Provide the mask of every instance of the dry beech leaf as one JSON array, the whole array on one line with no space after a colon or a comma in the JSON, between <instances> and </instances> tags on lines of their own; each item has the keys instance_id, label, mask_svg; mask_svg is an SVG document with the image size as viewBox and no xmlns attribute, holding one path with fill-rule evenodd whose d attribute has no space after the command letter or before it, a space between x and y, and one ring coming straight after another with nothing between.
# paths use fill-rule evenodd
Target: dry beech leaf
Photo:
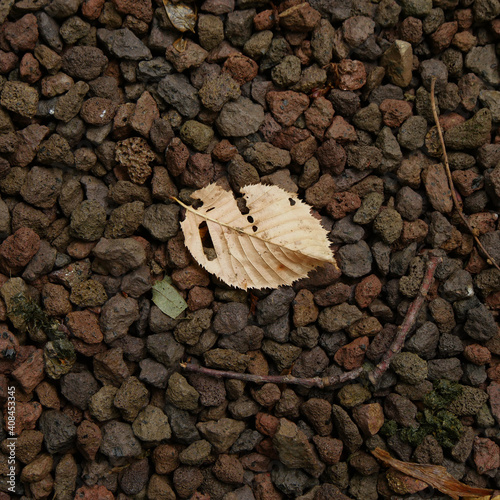
<instances>
[{"instance_id":1,"label":"dry beech leaf","mask_svg":"<svg viewBox=\"0 0 500 500\"><path fill-rule=\"evenodd\" d=\"M197 18L197 14L195 9L181 2L177 3L174 3L170 0L162 0L168 17L173 26L180 32L192 31L194 34Z\"/></svg>"},{"instance_id":2,"label":"dry beech leaf","mask_svg":"<svg viewBox=\"0 0 500 500\"><path fill-rule=\"evenodd\" d=\"M460 482L448 473L445 467L436 465L424 464L425 465L401 461L394 458L386 451L379 448L376 448L370 452L378 459L382 461L387 465L407 475L422 481L456 500L460 498L473 498L486 496L489 500L494 490L472 487Z\"/></svg>"},{"instance_id":3,"label":"dry beech leaf","mask_svg":"<svg viewBox=\"0 0 500 500\"><path fill-rule=\"evenodd\" d=\"M202 200L203 204L198 210L179 202L187 210L185 220L181 222L187 248L199 264L229 285L239 288L276 288L282 285L289 285L298 279L306 277L309 272L318 266L328 263L335 263L327 237L327 232L310 213L310 207L293 195L278 187L259 184L246 186L240 190L244 196L249 213L242 215L232 194L214 183L192 193L191 198ZM206 223L216 256L210 261L210 252L205 253L200 227Z\"/></svg>"}]
</instances>

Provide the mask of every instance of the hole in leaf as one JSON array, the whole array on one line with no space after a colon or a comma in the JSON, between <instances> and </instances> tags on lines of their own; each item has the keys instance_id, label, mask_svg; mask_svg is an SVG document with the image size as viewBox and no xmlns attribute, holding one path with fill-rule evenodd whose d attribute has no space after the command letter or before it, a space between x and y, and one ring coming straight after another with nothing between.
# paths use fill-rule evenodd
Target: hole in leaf
<instances>
[{"instance_id":1,"label":"hole in leaf","mask_svg":"<svg viewBox=\"0 0 500 500\"><path fill-rule=\"evenodd\" d=\"M294 206L296 203L296 201L291 198L288 199L288 200L290 204L290 206Z\"/></svg>"},{"instance_id":2,"label":"hole in leaf","mask_svg":"<svg viewBox=\"0 0 500 500\"><path fill-rule=\"evenodd\" d=\"M249 213L249 210L247 206L246 205L246 200L243 198L237 198L236 202L239 210L242 215L245 215Z\"/></svg>"},{"instance_id":3,"label":"hole in leaf","mask_svg":"<svg viewBox=\"0 0 500 500\"><path fill-rule=\"evenodd\" d=\"M204 253L209 260L214 260L217 256L214 247L210 232L207 225L205 221L201 222L198 227Z\"/></svg>"},{"instance_id":4,"label":"hole in leaf","mask_svg":"<svg viewBox=\"0 0 500 500\"><path fill-rule=\"evenodd\" d=\"M211 238L210 232L208 228L207 224L204 220L199 226L199 231L203 246L208 248L212 248L214 247L213 242Z\"/></svg>"},{"instance_id":5,"label":"hole in leaf","mask_svg":"<svg viewBox=\"0 0 500 500\"><path fill-rule=\"evenodd\" d=\"M195 200L192 204L192 208L197 209L201 208L203 205L204 204L203 201L199 200Z\"/></svg>"},{"instance_id":6,"label":"hole in leaf","mask_svg":"<svg viewBox=\"0 0 500 500\"><path fill-rule=\"evenodd\" d=\"M253 224L252 229L255 233L258 229L259 228L255 225L254 226Z\"/></svg>"},{"instance_id":7,"label":"hole in leaf","mask_svg":"<svg viewBox=\"0 0 500 500\"><path fill-rule=\"evenodd\" d=\"M253 223L254 221L253 217L251 216L247 216L247 219L249 223Z\"/></svg>"},{"instance_id":8,"label":"hole in leaf","mask_svg":"<svg viewBox=\"0 0 500 500\"><path fill-rule=\"evenodd\" d=\"M215 207L212 207L210 208L205 212L207 213L215 209Z\"/></svg>"}]
</instances>

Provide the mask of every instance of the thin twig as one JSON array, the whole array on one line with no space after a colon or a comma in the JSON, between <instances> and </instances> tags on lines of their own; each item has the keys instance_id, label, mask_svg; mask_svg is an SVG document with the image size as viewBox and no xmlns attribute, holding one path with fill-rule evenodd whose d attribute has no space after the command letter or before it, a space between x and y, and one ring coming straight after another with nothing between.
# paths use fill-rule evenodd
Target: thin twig
<instances>
[{"instance_id":1,"label":"thin twig","mask_svg":"<svg viewBox=\"0 0 500 500\"><path fill-rule=\"evenodd\" d=\"M323 388L344 383L348 381L357 379L363 371L362 367L343 373L340 376L303 378L290 375L269 375L265 376L234 372L230 371L223 371L204 367L191 363L181 363L182 368L187 371L199 373L217 378L223 378L236 379L250 382L261 383L268 383L298 385L305 387L316 387Z\"/></svg>"},{"instance_id":2,"label":"thin twig","mask_svg":"<svg viewBox=\"0 0 500 500\"><path fill-rule=\"evenodd\" d=\"M436 77L432 77L431 82L431 90L430 94L431 106L438 133L439 138L442 150L442 156L454 206L462 220L464 224L472 235L479 247L486 256L488 260L488 263L496 267L500 272L500 267L486 249L480 241L475 230L471 226L467 218L463 212L461 205L457 197L451 173L447 152L441 127L437 113L437 110L435 100L435 87Z\"/></svg>"},{"instance_id":3,"label":"thin twig","mask_svg":"<svg viewBox=\"0 0 500 500\"><path fill-rule=\"evenodd\" d=\"M425 273L418 295L411 304L407 312L403 322L399 327L395 338L389 350L384 355L380 362L373 371L369 372L368 377L371 383L376 386L380 378L387 370L394 355L401 351L407 336L415 322L419 312L423 304L433 280L434 274L437 266L442 258L430 255Z\"/></svg>"},{"instance_id":4,"label":"thin twig","mask_svg":"<svg viewBox=\"0 0 500 500\"><path fill-rule=\"evenodd\" d=\"M298 385L305 387L315 387L324 388L342 384L349 381L358 379L364 371L364 367L360 367L337 376L304 378L287 375L282 376L276 375L258 375L213 369L190 363L181 363L181 367L186 371L198 373L217 378L225 378L257 383L268 383ZM406 337L414 324L432 283L437 264L443 259L430 254L426 270L418 296L411 304L394 340L391 346L375 369L368 373L369 380L375 387L380 378L387 370L394 355L401 351Z\"/></svg>"}]
</instances>

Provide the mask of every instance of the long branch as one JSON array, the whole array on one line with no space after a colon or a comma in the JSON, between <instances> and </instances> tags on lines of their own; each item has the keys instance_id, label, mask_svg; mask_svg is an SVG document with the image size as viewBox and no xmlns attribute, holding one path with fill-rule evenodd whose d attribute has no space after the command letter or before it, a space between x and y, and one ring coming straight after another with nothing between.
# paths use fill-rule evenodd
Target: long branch
<instances>
[{"instance_id":1,"label":"long branch","mask_svg":"<svg viewBox=\"0 0 500 500\"><path fill-rule=\"evenodd\" d=\"M364 371L363 366L337 376L304 378L287 375L258 375L207 368L193 363L181 363L181 367L186 371L198 373L217 378L226 378L258 383L268 383L298 385L305 387L316 387L323 388L341 384L359 378ZM368 374L370 382L376 386L379 379L387 370L394 355L401 351L406 337L414 324L432 283L436 267L442 258L430 255L424 277L418 295L409 308L402 325L398 328L398 332L391 346L375 369Z\"/></svg>"},{"instance_id":2,"label":"long branch","mask_svg":"<svg viewBox=\"0 0 500 500\"><path fill-rule=\"evenodd\" d=\"M480 241L476 233L470 224L462 209L461 205L457 197L451 173L447 152L441 127L437 113L437 110L435 100L435 87L436 77L432 77L431 82L431 90L430 94L431 106L442 150L442 156L454 206L462 220L464 224L472 235L479 247L486 256L490 264L500 270L499 266Z\"/></svg>"},{"instance_id":3,"label":"long branch","mask_svg":"<svg viewBox=\"0 0 500 500\"><path fill-rule=\"evenodd\" d=\"M433 281L434 274L437 266L442 259L431 254L427 263L426 270L418 295L411 304L407 312L403 322L399 327L395 338L389 350L384 355L382 359L373 371L367 375L371 383L376 386L379 379L387 370L394 355L401 351L407 336L415 322Z\"/></svg>"},{"instance_id":4,"label":"long branch","mask_svg":"<svg viewBox=\"0 0 500 500\"><path fill-rule=\"evenodd\" d=\"M258 383L268 383L298 385L305 387L317 387L322 388L344 383L348 381L357 379L363 371L362 367L341 374L341 375L329 377L321 377L303 378L290 375L258 375L213 369L204 367L191 363L181 363L182 368L187 371L199 373L217 378L224 378L235 379Z\"/></svg>"}]
</instances>

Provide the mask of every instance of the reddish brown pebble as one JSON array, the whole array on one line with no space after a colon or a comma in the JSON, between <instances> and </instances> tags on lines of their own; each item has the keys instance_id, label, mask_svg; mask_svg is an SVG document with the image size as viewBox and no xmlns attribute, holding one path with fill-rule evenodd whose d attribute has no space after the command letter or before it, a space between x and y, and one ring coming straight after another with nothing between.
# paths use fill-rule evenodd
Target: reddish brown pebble
<instances>
[{"instance_id":1,"label":"reddish brown pebble","mask_svg":"<svg viewBox=\"0 0 500 500\"><path fill-rule=\"evenodd\" d=\"M380 104L379 108L382 113L383 120L384 124L392 128L399 127L407 118L411 116L412 112L412 107L410 103L406 101L394 99L386 99Z\"/></svg>"},{"instance_id":2,"label":"reddish brown pebble","mask_svg":"<svg viewBox=\"0 0 500 500\"><path fill-rule=\"evenodd\" d=\"M403 229L399 241L401 245L406 246L414 241L419 242L423 242L428 233L428 226L426 222L420 219L416 219L418 220L410 222L408 221L403 221Z\"/></svg>"},{"instance_id":3,"label":"reddish brown pebble","mask_svg":"<svg viewBox=\"0 0 500 500\"><path fill-rule=\"evenodd\" d=\"M382 289L382 284L379 279L376 275L373 274L366 277L356 286L355 293L355 299L359 307L363 308L367 307L374 299L378 297Z\"/></svg>"},{"instance_id":4,"label":"reddish brown pebble","mask_svg":"<svg viewBox=\"0 0 500 500\"><path fill-rule=\"evenodd\" d=\"M0 74L7 74L15 68L18 63L19 59L17 55L13 52L6 52L0 49Z\"/></svg>"},{"instance_id":5,"label":"reddish brown pebble","mask_svg":"<svg viewBox=\"0 0 500 500\"><path fill-rule=\"evenodd\" d=\"M316 25L321 21L321 14L316 10L307 2L303 2L292 6L279 14L279 23L282 28L295 32L308 32L313 30Z\"/></svg>"},{"instance_id":6,"label":"reddish brown pebble","mask_svg":"<svg viewBox=\"0 0 500 500\"><path fill-rule=\"evenodd\" d=\"M207 287L210 283L210 279L208 273L200 267L193 265L174 271L171 276L174 284L181 290L189 290L195 286Z\"/></svg>"},{"instance_id":7,"label":"reddish brown pebble","mask_svg":"<svg viewBox=\"0 0 500 500\"><path fill-rule=\"evenodd\" d=\"M14 430L14 434L18 436L24 429L31 430L35 429L36 423L41 415L42 411L42 405L38 402L16 402L16 418Z\"/></svg>"},{"instance_id":8,"label":"reddish brown pebble","mask_svg":"<svg viewBox=\"0 0 500 500\"><path fill-rule=\"evenodd\" d=\"M353 142L357 140L357 134L355 128L342 117L340 116L335 116L332 121L332 123L325 133L325 139L333 139L338 142L342 144L348 142Z\"/></svg>"},{"instance_id":9,"label":"reddish brown pebble","mask_svg":"<svg viewBox=\"0 0 500 500\"><path fill-rule=\"evenodd\" d=\"M259 389L251 390L252 395L255 400L262 406L266 407L271 407L278 402L281 396L281 392L279 388L276 384L271 383L267 383L263 385Z\"/></svg>"},{"instance_id":10,"label":"reddish brown pebble","mask_svg":"<svg viewBox=\"0 0 500 500\"><path fill-rule=\"evenodd\" d=\"M455 20L454 22L443 23L430 37L432 49L436 53L442 52L444 50L450 45L453 38L458 29L458 24Z\"/></svg>"},{"instance_id":11,"label":"reddish brown pebble","mask_svg":"<svg viewBox=\"0 0 500 500\"><path fill-rule=\"evenodd\" d=\"M212 151L212 156L216 159L223 162L227 162L233 159L238 152L237 148L230 143L227 139L224 139L218 143Z\"/></svg>"},{"instance_id":12,"label":"reddish brown pebble","mask_svg":"<svg viewBox=\"0 0 500 500\"><path fill-rule=\"evenodd\" d=\"M153 125L154 121L160 117L160 114L156 102L149 92L145 91L137 101L135 108L130 120L130 124L132 128L143 136L147 138Z\"/></svg>"},{"instance_id":13,"label":"reddish brown pebble","mask_svg":"<svg viewBox=\"0 0 500 500\"><path fill-rule=\"evenodd\" d=\"M237 456L225 454L222 454L217 457L217 460L213 468L213 473L220 481L231 484L238 484L243 483L244 470Z\"/></svg>"},{"instance_id":14,"label":"reddish brown pebble","mask_svg":"<svg viewBox=\"0 0 500 500\"><path fill-rule=\"evenodd\" d=\"M335 112L330 101L324 97L317 97L313 102L311 106L305 112L305 119L307 128L319 139L322 138L326 129L331 123Z\"/></svg>"},{"instance_id":15,"label":"reddish brown pebble","mask_svg":"<svg viewBox=\"0 0 500 500\"><path fill-rule=\"evenodd\" d=\"M334 69L336 85L340 90L356 90L362 88L366 82L366 71L364 65L361 61L348 59L343 59L340 63L336 64Z\"/></svg>"},{"instance_id":16,"label":"reddish brown pebble","mask_svg":"<svg viewBox=\"0 0 500 500\"><path fill-rule=\"evenodd\" d=\"M278 454L273 445L273 442L271 437L266 437L268 438L263 439L255 448L257 452L262 454L268 457L273 460L278 460L279 458Z\"/></svg>"},{"instance_id":17,"label":"reddish brown pebble","mask_svg":"<svg viewBox=\"0 0 500 500\"><path fill-rule=\"evenodd\" d=\"M374 403L370 404L365 404L358 406L353 409L353 418L357 424L366 436L372 436L378 433L378 432L384 423L384 415L382 407L379 403Z\"/></svg>"},{"instance_id":18,"label":"reddish brown pebble","mask_svg":"<svg viewBox=\"0 0 500 500\"><path fill-rule=\"evenodd\" d=\"M117 108L116 104L110 99L94 97L85 101L82 106L80 113L80 115L84 121L91 125L102 126L112 121L115 115Z\"/></svg>"},{"instance_id":19,"label":"reddish brown pebble","mask_svg":"<svg viewBox=\"0 0 500 500\"><path fill-rule=\"evenodd\" d=\"M426 191L430 202L434 209L442 213L449 213L453 208L453 203L444 167L442 164L435 164L427 167L423 172L422 178L425 184Z\"/></svg>"},{"instance_id":20,"label":"reddish brown pebble","mask_svg":"<svg viewBox=\"0 0 500 500\"><path fill-rule=\"evenodd\" d=\"M257 31L269 30L273 27L277 20L272 9L268 9L270 10L265 10L259 13L254 17L253 21L256 32Z\"/></svg>"},{"instance_id":21,"label":"reddish brown pebble","mask_svg":"<svg viewBox=\"0 0 500 500\"><path fill-rule=\"evenodd\" d=\"M360 367L363 363L366 351L369 345L369 338L365 336L356 339L352 342L340 348L336 353L334 357L335 361L346 370L352 370Z\"/></svg>"},{"instance_id":22,"label":"reddish brown pebble","mask_svg":"<svg viewBox=\"0 0 500 500\"><path fill-rule=\"evenodd\" d=\"M481 256L476 248L473 249L470 255L469 260L465 269L468 272L472 274L477 274L479 273L488 267L488 265L483 257ZM490 294L486 299L487 302L490 297L494 294Z\"/></svg>"},{"instance_id":23,"label":"reddish brown pebble","mask_svg":"<svg viewBox=\"0 0 500 500\"><path fill-rule=\"evenodd\" d=\"M195 311L200 309L207 308L210 306L214 299L213 292L209 289L204 287L194 286L189 292L187 301L188 307L190 311Z\"/></svg>"},{"instance_id":24,"label":"reddish brown pebble","mask_svg":"<svg viewBox=\"0 0 500 500\"><path fill-rule=\"evenodd\" d=\"M43 349L37 349L31 356L12 372L12 376L18 381L25 393L29 393L33 391L36 386L44 379L44 368Z\"/></svg>"},{"instance_id":25,"label":"reddish brown pebble","mask_svg":"<svg viewBox=\"0 0 500 500\"><path fill-rule=\"evenodd\" d=\"M87 258L90 254L94 247L96 246L97 242L92 242L74 241L68 245L67 250L68 255L72 257L77 260L81 260Z\"/></svg>"},{"instance_id":26,"label":"reddish brown pebble","mask_svg":"<svg viewBox=\"0 0 500 500\"><path fill-rule=\"evenodd\" d=\"M88 420L84 420L78 427L77 432L77 447L85 457L88 460L94 460L99 449L102 439L102 434L100 428L94 423Z\"/></svg>"},{"instance_id":27,"label":"reddish brown pebble","mask_svg":"<svg viewBox=\"0 0 500 500\"><path fill-rule=\"evenodd\" d=\"M99 324L99 320L97 315L88 310L83 310L81 311L75 311L68 314L66 318L66 324L71 334L80 340L89 344L97 344L103 341L103 335Z\"/></svg>"},{"instance_id":28,"label":"reddish brown pebble","mask_svg":"<svg viewBox=\"0 0 500 500\"><path fill-rule=\"evenodd\" d=\"M472 26L474 19L473 13L471 9L458 9L454 11L454 17L458 24L458 28L462 30L467 30Z\"/></svg>"},{"instance_id":29,"label":"reddish brown pebble","mask_svg":"<svg viewBox=\"0 0 500 500\"><path fill-rule=\"evenodd\" d=\"M343 448L343 444L341 440L327 436L323 436L315 435L313 438L313 442L315 445L321 460L327 464L332 465L339 462L342 454Z\"/></svg>"},{"instance_id":30,"label":"reddish brown pebble","mask_svg":"<svg viewBox=\"0 0 500 500\"><path fill-rule=\"evenodd\" d=\"M469 217L469 223L471 227L475 232L475 234L477 230L477 235L480 235L495 231L495 228L498 220L498 216L496 213L486 212L481 212L479 213L471 214Z\"/></svg>"},{"instance_id":31,"label":"reddish brown pebble","mask_svg":"<svg viewBox=\"0 0 500 500\"><path fill-rule=\"evenodd\" d=\"M72 308L69 298L70 294L63 286L51 283L46 283L42 290L43 305L47 313L52 316L63 316L71 312Z\"/></svg>"},{"instance_id":32,"label":"reddish brown pebble","mask_svg":"<svg viewBox=\"0 0 500 500\"><path fill-rule=\"evenodd\" d=\"M173 472L180 464L179 457L179 445L165 444L161 444L155 448L152 455L156 473L161 474L169 474Z\"/></svg>"},{"instance_id":33,"label":"reddish brown pebble","mask_svg":"<svg viewBox=\"0 0 500 500\"><path fill-rule=\"evenodd\" d=\"M454 184L462 196L469 196L474 192L483 188L484 185L483 178L475 169L470 169L466 170L456 170L452 172L452 177Z\"/></svg>"},{"instance_id":34,"label":"reddish brown pebble","mask_svg":"<svg viewBox=\"0 0 500 500\"><path fill-rule=\"evenodd\" d=\"M4 240L0 247L0 269L7 275L20 273L38 251L40 246L40 237L31 229L27 227L22 227L13 234Z\"/></svg>"},{"instance_id":35,"label":"reddish brown pebble","mask_svg":"<svg viewBox=\"0 0 500 500\"><path fill-rule=\"evenodd\" d=\"M491 354L489 350L485 347L478 344L472 344L465 347L464 351L464 355L467 360L476 365L481 366L488 364L491 360Z\"/></svg>"},{"instance_id":36,"label":"reddish brown pebble","mask_svg":"<svg viewBox=\"0 0 500 500\"><path fill-rule=\"evenodd\" d=\"M123 14L128 14L137 18L138 19L147 23L151 22L153 15L152 3L151 0L113 0L113 2L119 12Z\"/></svg>"},{"instance_id":37,"label":"reddish brown pebble","mask_svg":"<svg viewBox=\"0 0 500 500\"><path fill-rule=\"evenodd\" d=\"M307 108L309 104L309 98L304 94L291 91L270 91L266 96L266 100L275 119L284 126L291 126L297 119Z\"/></svg>"},{"instance_id":38,"label":"reddish brown pebble","mask_svg":"<svg viewBox=\"0 0 500 500\"><path fill-rule=\"evenodd\" d=\"M496 292L492 293L485 299L486 305L489 309L496 310L500 310L500 292ZM482 268L485 269L489 266L485 262L485 266ZM468 270L467 267L466 270Z\"/></svg>"},{"instance_id":39,"label":"reddish brown pebble","mask_svg":"<svg viewBox=\"0 0 500 500\"><path fill-rule=\"evenodd\" d=\"M271 143L276 147L290 151L294 145L299 143L307 139L311 135L309 131L292 126L287 128L281 129L277 131L271 140Z\"/></svg>"},{"instance_id":40,"label":"reddish brown pebble","mask_svg":"<svg viewBox=\"0 0 500 500\"><path fill-rule=\"evenodd\" d=\"M263 473L261 474L257 474L254 478L254 484L255 486L253 492L255 496L256 500L283 500L283 494L276 489L271 480L271 477L269 473Z\"/></svg>"},{"instance_id":41,"label":"reddish brown pebble","mask_svg":"<svg viewBox=\"0 0 500 500\"><path fill-rule=\"evenodd\" d=\"M477 436L474 441L473 449L474 453L474 463L479 474L483 474L486 472L496 469L500 466L500 447L493 441L487 438L482 438Z\"/></svg>"},{"instance_id":42,"label":"reddish brown pebble","mask_svg":"<svg viewBox=\"0 0 500 500\"><path fill-rule=\"evenodd\" d=\"M240 461L245 469L254 472L264 472L269 470L270 465L271 461L269 457L266 456L259 453L254 452L247 455L241 456Z\"/></svg>"},{"instance_id":43,"label":"reddish brown pebble","mask_svg":"<svg viewBox=\"0 0 500 500\"><path fill-rule=\"evenodd\" d=\"M223 67L222 71L227 73L240 85L242 85L253 80L257 76L259 67L255 61L241 54L235 54L227 59Z\"/></svg>"},{"instance_id":44,"label":"reddish brown pebble","mask_svg":"<svg viewBox=\"0 0 500 500\"><path fill-rule=\"evenodd\" d=\"M91 20L97 19L100 15L104 6L105 0L84 0L81 7L82 11L82 15Z\"/></svg>"},{"instance_id":45,"label":"reddish brown pebble","mask_svg":"<svg viewBox=\"0 0 500 500\"><path fill-rule=\"evenodd\" d=\"M179 138L175 137L172 140L165 154L166 165L168 170L171 175L176 176L180 175L184 171L186 167L187 162L189 158L189 152L186 146L182 142Z\"/></svg>"},{"instance_id":46,"label":"reddish brown pebble","mask_svg":"<svg viewBox=\"0 0 500 500\"><path fill-rule=\"evenodd\" d=\"M347 215L357 210L361 205L361 200L359 196L353 193L346 191L334 193L332 197L332 201L327 205L326 210L334 219L342 219Z\"/></svg>"},{"instance_id":47,"label":"reddish brown pebble","mask_svg":"<svg viewBox=\"0 0 500 500\"><path fill-rule=\"evenodd\" d=\"M47 408L58 410L60 409L61 403L56 387L47 381L43 381L36 387L35 391L41 404Z\"/></svg>"},{"instance_id":48,"label":"reddish brown pebble","mask_svg":"<svg viewBox=\"0 0 500 500\"><path fill-rule=\"evenodd\" d=\"M115 500L114 496L106 487L101 485L100 486L94 485L96 486L83 486L77 489L75 495L74 500Z\"/></svg>"},{"instance_id":49,"label":"reddish brown pebble","mask_svg":"<svg viewBox=\"0 0 500 500\"><path fill-rule=\"evenodd\" d=\"M267 436L273 437L276 432L279 424L279 419L270 414L264 413L257 413L255 420L255 426L258 431Z\"/></svg>"},{"instance_id":50,"label":"reddish brown pebble","mask_svg":"<svg viewBox=\"0 0 500 500\"><path fill-rule=\"evenodd\" d=\"M26 53L23 57L21 61L19 69L20 75L22 80L32 84L36 82L42 77L42 73L40 69L40 64L31 53Z\"/></svg>"},{"instance_id":51,"label":"reddish brown pebble","mask_svg":"<svg viewBox=\"0 0 500 500\"><path fill-rule=\"evenodd\" d=\"M19 52L31 51L35 48L38 37L38 26L36 16L30 13L24 16L16 22L12 23L6 22L3 28L3 32L5 37L14 51Z\"/></svg>"},{"instance_id":52,"label":"reddish brown pebble","mask_svg":"<svg viewBox=\"0 0 500 500\"><path fill-rule=\"evenodd\" d=\"M3 324L0 324L0 359L13 360L15 359L19 350L19 342L17 338L13 333L8 330L7 325Z\"/></svg>"},{"instance_id":53,"label":"reddish brown pebble","mask_svg":"<svg viewBox=\"0 0 500 500\"><path fill-rule=\"evenodd\" d=\"M403 495L416 493L428 487L427 483L424 482L406 475L392 468L387 472L386 476L389 486L395 493Z\"/></svg>"},{"instance_id":54,"label":"reddish brown pebble","mask_svg":"<svg viewBox=\"0 0 500 500\"><path fill-rule=\"evenodd\" d=\"M413 17L408 17L403 19L399 28L399 37L400 39L413 44L417 44L422 41L423 29L423 25L421 20L417 18Z\"/></svg>"},{"instance_id":55,"label":"reddish brown pebble","mask_svg":"<svg viewBox=\"0 0 500 500\"><path fill-rule=\"evenodd\" d=\"M459 125L466 121L465 117L457 113L447 113L439 116L439 122L444 132L449 129Z\"/></svg>"}]
</instances>

